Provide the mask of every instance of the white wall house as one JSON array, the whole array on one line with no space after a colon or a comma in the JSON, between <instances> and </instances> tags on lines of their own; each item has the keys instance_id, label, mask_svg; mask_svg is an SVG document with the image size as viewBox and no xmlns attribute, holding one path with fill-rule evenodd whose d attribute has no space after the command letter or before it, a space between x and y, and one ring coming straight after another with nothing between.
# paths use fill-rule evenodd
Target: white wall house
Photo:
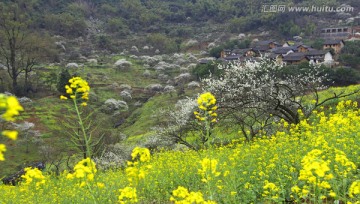
<instances>
[{"instance_id":1,"label":"white wall house","mask_svg":"<svg viewBox=\"0 0 360 204\"><path fill-rule=\"evenodd\" d=\"M335 64L334 63L333 54L332 56L331 52L327 52L324 57L324 63L323 61L324 65L325 65L329 67L330 67Z\"/></svg>"}]
</instances>

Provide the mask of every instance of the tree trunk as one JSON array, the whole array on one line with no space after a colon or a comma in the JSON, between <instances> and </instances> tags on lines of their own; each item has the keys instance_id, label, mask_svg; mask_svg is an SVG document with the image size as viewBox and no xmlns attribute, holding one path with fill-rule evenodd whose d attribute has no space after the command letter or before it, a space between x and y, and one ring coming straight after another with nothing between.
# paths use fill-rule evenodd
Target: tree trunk
<instances>
[{"instance_id":1,"label":"tree trunk","mask_svg":"<svg viewBox=\"0 0 360 204\"><path fill-rule=\"evenodd\" d=\"M28 77L29 73L28 69L25 69L25 73L24 86L24 93L26 96L29 90L28 83Z\"/></svg>"},{"instance_id":2,"label":"tree trunk","mask_svg":"<svg viewBox=\"0 0 360 204\"><path fill-rule=\"evenodd\" d=\"M14 29L11 32L14 34L9 38L10 56L10 62L12 85L13 92L16 96L17 95L19 94L19 90L17 80L18 75L17 71L16 58L16 38L14 32L15 32Z\"/></svg>"}]
</instances>

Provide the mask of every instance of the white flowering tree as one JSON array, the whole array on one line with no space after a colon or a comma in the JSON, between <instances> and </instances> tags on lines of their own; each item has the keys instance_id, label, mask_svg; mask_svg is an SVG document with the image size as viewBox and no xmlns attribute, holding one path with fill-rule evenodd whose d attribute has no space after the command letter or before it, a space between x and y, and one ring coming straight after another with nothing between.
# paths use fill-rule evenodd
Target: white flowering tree
<instances>
[{"instance_id":1,"label":"white flowering tree","mask_svg":"<svg viewBox=\"0 0 360 204\"><path fill-rule=\"evenodd\" d=\"M189 131L194 130L195 126L194 120L195 118L193 113L196 107L197 107L197 103L195 99L190 98L186 98L178 101L175 105L175 107L169 110L163 110L158 113L167 119L162 125L155 128L158 135L162 137L162 139L170 140L171 142L176 143L182 144L192 149L196 150L197 148L195 145L190 143L187 139Z\"/></svg>"},{"instance_id":2,"label":"white flowering tree","mask_svg":"<svg viewBox=\"0 0 360 204\"><path fill-rule=\"evenodd\" d=\"M203 79L204 89L214 94L218 100L218 105L222 116L233 119L241 128L241 130L247 139L249 139L256 135L260 130L270 130L271 123L280 119L292 124L296 124L300 122L300 110L308 117L314 109L322 105L327 101L332 99L344 97L359 92L355 90L350 93L334 93L334 96L324 99L320 101L318 91L328 88L323 85L327 79L326 75L322 73L322 69L318 66L310 66L303 70L290 70L272 60L264 58L258 61L237 62L228 64L219 65L219 69L223 70L222 77Z\"/></svg>"}]
</instances>

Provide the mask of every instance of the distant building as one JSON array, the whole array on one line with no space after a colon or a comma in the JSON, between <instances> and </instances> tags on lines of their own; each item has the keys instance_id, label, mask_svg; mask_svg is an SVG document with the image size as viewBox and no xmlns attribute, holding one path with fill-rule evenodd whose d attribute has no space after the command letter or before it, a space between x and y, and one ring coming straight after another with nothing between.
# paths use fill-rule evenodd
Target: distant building
<instances>
[{"instance_id":1,"label":"distant building","mask_svg":"<svg viewBox=\"0 0 360 204\"><path fill-rule=\"evenodd\" d=\"M294 53L291 53L287 55L281 57L281 61L287 65L298 64L300 64L304 62L308 62L309 64L310 60L309 57L307 57L304 53L298 52Z\"/></svg>"},{"instance_id":2,"label":"distant building","mask_svg":"<svg viewBox=\"0 0 360 204\"><path fill-rule=\"evenodd\" d=\"M360 38L360 26L351 26L353 27L347 26L349 27L339 27L325 28L321 29L320 37L324 38L339 39L343 39L356 38Z\"/></svg>"},{"instance_id":3,"label":"distant building","mask_svg":"<svg viewBox=\"0 0 360 204\"><path fill-rule=\"evenodd\" d=\"M344 46L345 44L343 40L335 39L326 39L323 44L323 48L324 50L329 49L333 49L335 52L335 54L339 54L341 50Z\"/></svg>"},{"instance_id":4,"label":"distant building","mask_svg":"<svg viewBox=\"0 0 360 204\"><path fill-rule=\"evenodd\" d=\"M276 48L274 47L279 47L283 46L279 43L275 41L271 40L264 40L266 41L261 41L255 42L253 46L252 46L254 51L258 53L263 53L267 52L271 49Z\"/></svg>"},{"instance_id":5,"label":"distant building","mask_svg":"<svg viewBox=\"0 0 360 204\"><path fill-rule=\"evenodd\" d=\"M233 58L237 56L240 57L253 57L257 55L257 53L251 48L247 48L245 49L232 49L234 50L226 49L222 50L221 54L220 52L220 57L225 59L226 58Z\"/></svg>"},{"instance_id":6,"label":"distant building","mask_svg":"<svg viewBox=\"0 0 360 204\"><path fill-rule=\"evenodd\" d=\"M351 35L351 27L335 27L333 28L325 28L321 29L321 31L320 36L324 38L342 39L345 39L350 37Z\"/></svg>"},{"instance_id":7,"label":"distant building","mask_svg":"<svg viewBox=\"0 0 360 204\"><path fill-rule=\"evenodd\" d=\"M271 40L261 41L255 42L250 48L244 49L225 49L221 51L221 58L219 58L225 62L234 61L240 61L240 62L252 60L257 60L261 57L266 57L275 60L279 64L287 64L285 65L300 64L306 62L312 64L323 64L330 67L335 64L333 55L328 49L333 49L336 54L340 52L344 45L344 41L340 39L325 39L323 46L323 50L318 50L311 47L301 42L292 42L288 41L283 44L281 44Z\"/></svg>"}]
</instances>

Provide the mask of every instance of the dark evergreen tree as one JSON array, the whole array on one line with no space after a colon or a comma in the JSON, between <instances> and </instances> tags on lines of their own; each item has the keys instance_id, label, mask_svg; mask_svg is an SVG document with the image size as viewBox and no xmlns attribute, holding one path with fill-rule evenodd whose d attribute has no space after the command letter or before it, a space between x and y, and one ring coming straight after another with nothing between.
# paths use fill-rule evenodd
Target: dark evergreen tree
<instances>
[{"instance_id":1,"label":"dark evergreen tree","mask_svg":"<svg viewBox=\"0 0 360 204\"><path fill-rule=\"evenodd\" d=\"M59 75L57 85L57 89L60 93L65 94L66 94L65 84L66 85L67 85L69 80L71 77L71 76L68 70L66 69L62 69L62 70Z\"/></svg>"}]
</instances>

